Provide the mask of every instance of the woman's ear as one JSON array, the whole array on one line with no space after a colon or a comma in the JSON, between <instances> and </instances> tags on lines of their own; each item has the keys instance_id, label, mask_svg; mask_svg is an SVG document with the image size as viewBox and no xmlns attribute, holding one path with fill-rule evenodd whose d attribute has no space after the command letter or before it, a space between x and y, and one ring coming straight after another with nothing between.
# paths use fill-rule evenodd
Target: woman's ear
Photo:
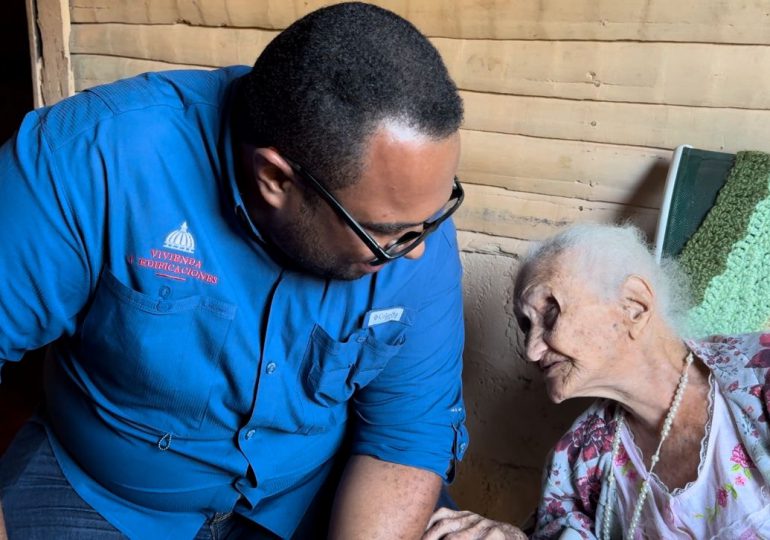
<instances>
[{"instance_id":1,"label":"woman's ear","mask_svg":"<svg viewBox=\"0 0 770 540\"><path fill-rule=\"evenodd\" d=\"M653 311L655 298L652 288L646 279L637 275L630 275L623 283L621 289L621 301L623 310L625 317L625 322L629 332L629 336L633 339L637 339L649 322Z\"/></svg>"},{"instance_id":2,"label":"woman's ear","mask_svg":"<svg viewBox=\"0 0 770 540\"><path fill-rule=\"evenodd\" d=\"M286 204L287 196L295 187L295 175L293 170L286 160L272 147L262 148L248 146L243 150L246 154L246 162L251 171L251 177L259 194L265 203L276 209L282 209Z\"/></svg>"}]
</instances>

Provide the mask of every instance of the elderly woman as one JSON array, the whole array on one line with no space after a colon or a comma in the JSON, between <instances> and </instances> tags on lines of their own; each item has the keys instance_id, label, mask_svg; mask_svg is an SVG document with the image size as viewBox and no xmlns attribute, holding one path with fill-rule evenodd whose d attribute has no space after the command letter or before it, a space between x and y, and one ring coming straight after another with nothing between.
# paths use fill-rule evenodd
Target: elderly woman
<instances>
[{"instance_id":1,"label":"elderly woman","mask_svg":"<svg viewBox=\"0 0 770 540\"><path fill-rule=\"evenodd\" d=\"M514 297L514 313L526 339L526 358L540 367L550 399L557 403L573 397L600 398L581 415L553 449L547 465L534 538L770 538L770 439L766 417L770 400L770 333L714 338L704 341L684 341L676 330L682 304L674 274L667 265L658 266L634 227L586 225L573 227L538 245L525 259L518 274ZM424 538L518 538L519 530L470 513L443 510L435 515Z\"/></svg>"}]
</instances>

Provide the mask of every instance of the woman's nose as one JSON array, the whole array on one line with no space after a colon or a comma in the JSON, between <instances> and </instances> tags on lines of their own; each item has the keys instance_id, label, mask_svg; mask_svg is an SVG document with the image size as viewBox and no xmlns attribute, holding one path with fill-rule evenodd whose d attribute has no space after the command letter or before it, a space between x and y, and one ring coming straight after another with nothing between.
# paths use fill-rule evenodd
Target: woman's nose
<instances>
[{"instance_id":1,"label":"woman's nose","mask_svg":"<svg viewBox=\"0 0 770 540\"><path fill-rule=\"evenodd\" d=\"M527 339L526 346L526 352L527 360L533 362L537 362L541 360L544 353L547 349L546 343L542 340L540 333L531 332Z\"/></svg>"}]
</instances>

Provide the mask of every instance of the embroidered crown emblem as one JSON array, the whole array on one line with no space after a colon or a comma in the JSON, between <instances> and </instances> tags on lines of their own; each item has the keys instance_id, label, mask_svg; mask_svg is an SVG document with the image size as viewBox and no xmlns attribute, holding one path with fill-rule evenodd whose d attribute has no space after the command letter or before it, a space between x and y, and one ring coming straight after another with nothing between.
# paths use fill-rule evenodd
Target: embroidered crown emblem
<instances>
[{"instance_id":1,"label":"embroidered crown emblem","mask_svg":"<svg viewBox=\"0 0 770 540\"><path fill-rule=\"evenodd\" d=\"M164 247L175 250L191 254L193 254L195 249L195 241L192 235L188 230L188 227L186 221L181 224L179 228L173 231L166 236L164 244Z\"/></svg>"}]
</instances>

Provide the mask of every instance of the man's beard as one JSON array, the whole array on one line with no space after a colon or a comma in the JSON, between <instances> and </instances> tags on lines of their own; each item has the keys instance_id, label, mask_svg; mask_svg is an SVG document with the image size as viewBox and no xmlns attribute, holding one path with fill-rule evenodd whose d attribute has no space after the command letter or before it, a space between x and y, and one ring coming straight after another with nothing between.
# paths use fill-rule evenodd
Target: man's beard
<instances>
[{"instance_id":1,"label":"man's beard","mask_svg":"<svg viewBox=\"0 0 770 540\"><path fill-rule=\"evenodd\" d=\"M323 241L321 232L313 222L316 211L315 201L304 203L295 221L276 231L271 235L274 246L298 269L326 279L349 280L354 280L364 276L365 272L356 269L354 264L330 253L321 246L328 245L336 247Z\"/></svg>"}]
</instances>

